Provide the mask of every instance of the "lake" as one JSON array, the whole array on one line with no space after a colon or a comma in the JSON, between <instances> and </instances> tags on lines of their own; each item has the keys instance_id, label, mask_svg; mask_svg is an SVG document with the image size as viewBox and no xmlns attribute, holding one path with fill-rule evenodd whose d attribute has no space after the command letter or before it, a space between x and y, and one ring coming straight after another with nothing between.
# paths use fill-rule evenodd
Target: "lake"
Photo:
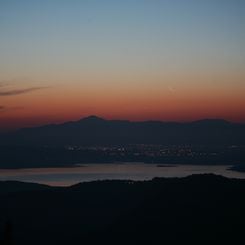
<instances>
[{"instance_id":1,"label":"lake","mask_svg":"<svg viewBox=\"0 0 245 245\"><path fill-rule=\"evenodd\" d=\"M45 184L53 186L69 186L80 182L100 180L111 179L144 180L150 180L155 177L183 177L194 174L198 174L211 173L231 178L240 178L245 179L245 173L238 172L227 170L231 166L223 165L217 165L213 166L209 165L174 165L134 163L128 163L118 164L115 163L111 164L82 164L76 167L62 168L40 168L18 169L7 170L5 169L0 169L0 180L12 180L37 183Z\"/></svg>"}]
</instances>

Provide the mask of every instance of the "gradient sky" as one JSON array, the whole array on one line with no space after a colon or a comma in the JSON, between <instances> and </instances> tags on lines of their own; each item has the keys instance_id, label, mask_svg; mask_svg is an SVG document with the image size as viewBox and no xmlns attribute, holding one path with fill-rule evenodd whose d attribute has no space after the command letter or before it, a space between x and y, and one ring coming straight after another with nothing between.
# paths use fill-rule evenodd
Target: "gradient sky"
<instances>
[{"instance_id":1,"label":"gradient sky","mask_svg":"<svg viewBox=\"0 0 245 245\"><path fill-rule=\"evenodd\" d=\"M220 118L245 123L245 0L239 0L96 0L0 0L0 129L14 128L77 119L92 114L112 119L146 120L151 119L167 121L190 121L205 118Z\"/></svg>"}]
</instances>

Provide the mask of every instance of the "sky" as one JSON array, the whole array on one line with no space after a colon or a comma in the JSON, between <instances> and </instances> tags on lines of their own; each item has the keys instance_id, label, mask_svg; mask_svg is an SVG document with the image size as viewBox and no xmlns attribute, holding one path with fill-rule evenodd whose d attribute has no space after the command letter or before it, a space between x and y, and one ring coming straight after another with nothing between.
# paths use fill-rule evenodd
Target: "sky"
<instances>
[{"instance_id":1,"label":"sky","mask_svg":"<svg viewBox=\"0 0 245 245\"><path fill-rule=\"evenodd\" d=\"M74 120L90 115L95 115L110 119L126 119L134 121L150 120L173 121L192 121L207 118L220 118L236 122L245 122L245 7L245 1L239 0L102 0L0 0L0 130L4 130Z\"/></svg>"}]
</instances>

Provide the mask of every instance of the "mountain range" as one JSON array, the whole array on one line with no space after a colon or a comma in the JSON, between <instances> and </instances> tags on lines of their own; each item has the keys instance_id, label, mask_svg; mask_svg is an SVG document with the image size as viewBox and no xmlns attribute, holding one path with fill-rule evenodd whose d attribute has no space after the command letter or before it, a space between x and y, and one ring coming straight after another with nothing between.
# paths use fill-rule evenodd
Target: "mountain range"
<instances>
[{"instance_id":1,"label":"mountain range","mask_svg":"<svg viewBox=\"0 0 245 245\"><path fill-rule=\"evenodd\" d=\"M125 120L108 120L94 116L89 116L80 120L68 122L61 124L52 124L39 127L25 128L7 133L1 135L1 145L44 146L91 145L113 145L136 144L148 144L179 145L183 144L198 145L245 145L245 124L233 123L224 120L208 119L186 123L153 121L133 122Z\"/></svg>"}]
</instances>

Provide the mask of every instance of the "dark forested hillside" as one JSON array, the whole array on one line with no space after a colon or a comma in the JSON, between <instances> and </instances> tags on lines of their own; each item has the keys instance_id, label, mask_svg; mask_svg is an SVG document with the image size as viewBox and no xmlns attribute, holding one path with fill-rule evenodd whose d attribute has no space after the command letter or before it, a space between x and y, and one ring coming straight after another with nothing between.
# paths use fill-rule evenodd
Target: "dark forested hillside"
<instances>
[{"instance_id":1,"label":"dark forested hillside","mask_svg":"<svg viewBox=\"0 0 245 245\"><path fill-rule=\"evenodd\" d=\"M74 186L63 188L56 188L32 185L30 189L26 188L21 189L16 182L16 192L10 187L10 191L0 192L0 236L3 245L11 240L15 245L43 244L138 244L244 244L245 206L245 180L228 179L220 176L210 175L197 175L184 178L158 179L143 182L121 181L102 181L78 184ZM3 185L7 183L0 183L0 190Z\"/></svg>"}]
</instances>

